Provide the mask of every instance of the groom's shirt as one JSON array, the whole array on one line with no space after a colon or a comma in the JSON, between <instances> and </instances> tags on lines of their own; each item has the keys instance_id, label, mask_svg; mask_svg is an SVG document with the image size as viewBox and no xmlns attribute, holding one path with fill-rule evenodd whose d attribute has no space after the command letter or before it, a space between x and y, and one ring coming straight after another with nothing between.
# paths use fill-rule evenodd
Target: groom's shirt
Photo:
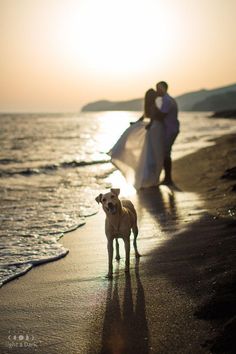
<instances>
[{"instance_id":1,"label":"groom's shirt","mask_svg":"<svg viewBox=\"0 0 236 354\"><path fill-rule=\"evenodd\" d=\"M164 119L164 123L166 130L167 135L169 136L177 134L179 131L178 111L178 109L176 101L171 96L166 93L162 98L162 100L161 107L158 107L160 103L156 102L157 107L159 108L162 113L166 113L166 115Z\"/></svg>"}]
</instances>

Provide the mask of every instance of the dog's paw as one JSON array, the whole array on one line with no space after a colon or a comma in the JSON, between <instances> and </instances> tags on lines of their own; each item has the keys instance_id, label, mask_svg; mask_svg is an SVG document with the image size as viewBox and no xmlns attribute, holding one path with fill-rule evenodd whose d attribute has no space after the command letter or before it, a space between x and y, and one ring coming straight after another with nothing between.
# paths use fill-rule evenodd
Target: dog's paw
<instances>
[{"instance_id":1,"label":"dog's paw","mask_svg":"<svg viewBox=\"0 0 236 354\"><path fill-rule=\"evenodd\" d=\"M115 258L118 262L121 258L120 256L116 256Z\"/></svg>"}]
</instances>

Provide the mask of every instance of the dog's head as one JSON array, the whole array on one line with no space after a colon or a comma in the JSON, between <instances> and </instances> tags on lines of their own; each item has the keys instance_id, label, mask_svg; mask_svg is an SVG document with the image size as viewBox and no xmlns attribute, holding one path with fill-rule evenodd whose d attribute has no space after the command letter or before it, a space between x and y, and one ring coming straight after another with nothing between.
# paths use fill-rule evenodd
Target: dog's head
<instances>
[{"instance_id":1,"label":"dog's head","mask_svg":"<svg viewBox=\"0 0 236 354\"><path fill-rule=\"evenodd\" d=\"M95 199L97 202L102 204L104 211L108 214L116 214L118 210L120 203L118 196L120 192L120 189L110 189L110 192L103 194L99 194Z\"/></svg>"}]
</instances>

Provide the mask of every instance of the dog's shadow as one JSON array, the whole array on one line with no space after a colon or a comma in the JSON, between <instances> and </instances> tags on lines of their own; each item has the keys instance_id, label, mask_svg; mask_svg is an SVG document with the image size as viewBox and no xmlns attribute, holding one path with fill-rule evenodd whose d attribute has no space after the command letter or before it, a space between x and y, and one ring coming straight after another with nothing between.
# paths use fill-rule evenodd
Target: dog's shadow
<instances>
[{"instance_id":1,"label":"dog's shadow","mask_svg":"<svg viewBox=\"0 0 236 354\"><path fill-rule=\"evenodd\" d=\"M115 274L113 281L108 283L106 306L103 326L102 339L102 348L100 353L115 353L144 354L149 352L149 334L146 316L145 297L144 292L139 273L139 261L136 260L135 275L131 276L128 272L123 276ZM136 289L135 304L133 300L134 289ZM121 295L123 292L123 302Z\"/></svg>"}]
</instances>

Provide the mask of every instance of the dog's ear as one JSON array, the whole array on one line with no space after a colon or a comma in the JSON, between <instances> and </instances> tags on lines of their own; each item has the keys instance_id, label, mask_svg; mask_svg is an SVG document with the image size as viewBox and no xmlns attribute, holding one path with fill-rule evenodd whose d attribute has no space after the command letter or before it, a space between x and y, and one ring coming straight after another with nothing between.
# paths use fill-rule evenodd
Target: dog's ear
<instances>
[{"instance_id":1,"label":"dog's ear","mask_svg":"<svg viewBox=\"0 0 236 354\"><path fill-rule=\"evenodd\" d=\"M102 194L100 193L95 199L99 205L99 203L100 203L102 198Z\"/></svg>"},{"instance_id":2,"label":"dog's ear","mask_svg":"<svg viewBox=\"0 0 236 354\"><path fill-rule=\"evenodd\" d=\"M110 191L118 196L120 193L120 189L116 189L112 188Z\"/></svg>"}]
</instances>

